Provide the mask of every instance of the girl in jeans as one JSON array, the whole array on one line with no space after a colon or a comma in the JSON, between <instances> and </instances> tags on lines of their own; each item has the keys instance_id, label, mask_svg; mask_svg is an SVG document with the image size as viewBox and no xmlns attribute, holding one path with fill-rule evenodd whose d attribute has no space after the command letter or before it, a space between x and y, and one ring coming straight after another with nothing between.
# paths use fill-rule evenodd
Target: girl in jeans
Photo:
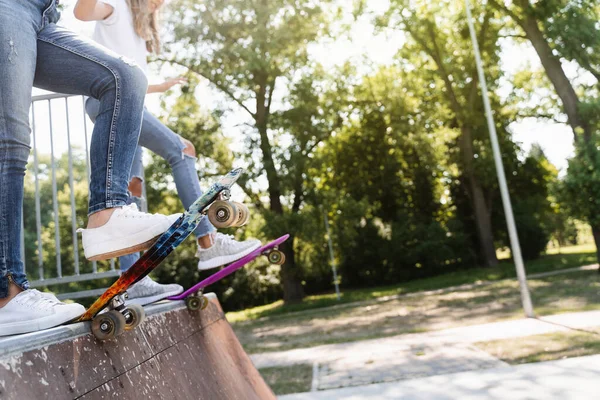
<instances>
[{"instance_id":1,"label":"girl in jeans","mask_svg":"<svg viewBox=\"0 0 600 400\"><path fill-rule=\"evenodd\" d=\"M129 253L147 248L152 239L165 231L179 216L149 215L127 206L129 174L139 136L147 81L141 69L107 52L100 46L56 25L58 19L57 0L0 0L0 336L34 331L58 325L80 316L85 310L81 305L61 303L52 295L30 290L21 258L21 225L24 177L30 147L29 110L31 102L32 86L63 93L85 95L97 99L100 105L91 143L91 171L88 226L83 232L84 251L87 258L98 260ZM88 7L96 4L96 0L79 0L77 5Z\"/></svg>"},{"instance_id":2,"label":"girl in jeans","mask_svg":"<svg viewBox=\"0 0 600 400\"><path fill-rule=\"evenodd\" d=\"M118 54L132 59L143 71L147 70L147 55L149 51L159 53L160 43L157 27L157 11L165 0L99 0L94 8L86 7L80 2L74 10L76 18L85 21L97 21L93 37L97 42ZM169 129L144 108L139 145L149 149L169 162L180 199L186 209L202 194L195 165L196 159L195 149L191 143ZM238 243L230 236L217 233L207 218L203 218L195 232L198 243L198 269L203 270L218 267L241 258L260 246L260 241L253 239ZM175 285L160 285L147 277L128 291L129 300L142 305L172 295L169 291L175 289ZM138 148L131 171L129 188L134 198L141 198L143 169L141 148ZM148 93L164 92L176 84L182 82L182 78L175 78L158 85L149 85ZM97 118L100 103L91 97L86 103L86 109L91 119ZM139 257L137 253L120 258L121 271L129 268Z\"/></svg>"}]
</instances>

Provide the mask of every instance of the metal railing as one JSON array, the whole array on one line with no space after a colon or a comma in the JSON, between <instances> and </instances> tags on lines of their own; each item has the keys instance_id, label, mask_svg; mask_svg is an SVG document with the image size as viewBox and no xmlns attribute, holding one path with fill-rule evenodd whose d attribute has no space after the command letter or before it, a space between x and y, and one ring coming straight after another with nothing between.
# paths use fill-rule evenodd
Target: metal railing
<instances>
[{"instance_id":1,"label":"metal railing","mask_svg":"<svg viewBox=\"0 0 600 400\"><path fill-rule=\"evenodd\" d=\"M90 122L85 112L84 97L59 94L46 94L33 97L31 111L32 142L33 146L29 164L34 168L27 173L32 173L34 179L26 178L25 189L27 195L33 189L33 203L24 201L21 238L22 250L22 258L32 287L39 287L87 281L102 278L111 278L119 275L114 259L104 263L88 262L80 256L82 248L77 232L79 215L81 223L85 223L87 212L87 189L85 193L85 203L77 210L76 193L76 183L83 182L89 187L90 166L89 157ZM99 295L105 289L92 289L59 294L58 298L79 298ZM78 160L74 160L74 152L78 147L77 142L85 151ZM64 233L65 224L70 226L70 240L64 241L69 235ZM46 197L49 185L51 189L51 205ZM33 231L35 231L35 249L30 244ZM64 174L65 156L67 173L66 180ZM59 181L64 182L63 187L58 187ZM35 222L30 216L35 212ZM74 168L74 162L78 163L78 169ZM61 173L60 180L56 173ZM71 248L64 252L66 246ZM64 198L68 191L68 199ZM85 166L82 172L82 162ZM49 256L53 251L55 256ZM57 145L62 141L62 146Z\"/></svg>"}]
</instances>

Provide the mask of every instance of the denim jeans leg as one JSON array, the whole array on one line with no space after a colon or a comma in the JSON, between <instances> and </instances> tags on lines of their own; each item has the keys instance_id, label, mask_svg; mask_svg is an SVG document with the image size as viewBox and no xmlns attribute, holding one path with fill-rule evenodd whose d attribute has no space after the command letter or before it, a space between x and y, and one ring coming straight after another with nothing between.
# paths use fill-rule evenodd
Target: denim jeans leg
<instances>
[{"instance_id":1,"label":"denim jeans leg","mask_svg":"<svg viewBox=\"0 0 600 400\"><path fill-rule=\"evenodd\" d=\"M144 99L147 87L147 80L142 70L133 63L109 51L93 42L54 24L49 24L38 34L37 65L34 86L61 93L85 95L100 100L100 108L93 131L90 150L91 172L89 214L108 208L127 205L128 196L129 172L131 168L140 131Z\"/></svg>"},{"instance_id":2,"label":"denim jeans leg","mask_svg":"<svg viewBox=\"0 0 600 400\"><path fill-rule=\"evenodd\" d=\"M0 298L5 298L8 294L9 278L25 290L29 286L21 257L21 227L24 177L30 149L29 109L36 62L36 35L41 26L41 18L44 5L41 1L16 2L5 0L0 0L0 216Z\"/></svg>"},{"instance_id":3,"label":"denim jeans leg","mask_svg":"<svg viewBox=\"0 0 600 400\"><path fill-rule=\"evenodd\" d=\"M185 146L181 140L180 136L176 134L145 109L144 112L139 144L157 154L167 161L171 167L178 194L186 210L202 193L196 168L196 158L184 153ZM216 230L214 226L209 222L208 218L202 218L194 233L197 237L201 237Z\"/></svg>"},{"instance_id":4,"label":"denim jeans leg","mask_svg":"<svg viewBox=\"0 0 600 400\"><path fill-rule=\"evenodd\" d=\"M143 161L143 149L140 145L136 149L134 158L130 172L129 180L131 181L135 178L140 179L138 180L143 181L144 172ZM141 204L137 204L140 209L141 209Z\"/></svg>"}]
</instances>

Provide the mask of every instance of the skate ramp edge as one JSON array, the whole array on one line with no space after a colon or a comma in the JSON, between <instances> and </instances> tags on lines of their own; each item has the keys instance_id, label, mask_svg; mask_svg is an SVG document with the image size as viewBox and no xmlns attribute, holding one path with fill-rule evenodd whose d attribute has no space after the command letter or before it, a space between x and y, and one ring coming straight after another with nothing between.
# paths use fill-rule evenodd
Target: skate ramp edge
<instances>
[{"instance_id":1,"label":"skate ramp edge","mask_svg":"<svg viewBox=\"0 0 600 400\"><path fill-rule=\"evenodd\" d=\"M243 349L229 324L215 295L208 294L210 302L206 310L190 312L181 301L165 302L146 307L147 317L141 326L112 340L100 342L90 333L90 322L79 323L30 334L0 338L0 399L16 400L71 399L205 399L210 400L229 399L275 399L275 395L266 384Z\"/></svg>"}]
</instances>

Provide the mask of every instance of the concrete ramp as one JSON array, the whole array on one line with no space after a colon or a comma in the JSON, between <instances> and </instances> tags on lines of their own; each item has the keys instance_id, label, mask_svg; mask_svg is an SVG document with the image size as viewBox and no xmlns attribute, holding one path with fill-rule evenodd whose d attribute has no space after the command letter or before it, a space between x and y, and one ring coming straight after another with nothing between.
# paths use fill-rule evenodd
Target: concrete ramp
<instances>
[{"instance_id":1,"label":"concrete ramp","mask_svg":"<svg viewBox=\"0 0 600 400\"><path fill-rule=\"evenodd\" d=\"M56 399L170 399L184 400L189 399L229 400L236 399L275 399L275 395L266 384L242 348L214 295L209 295L210 304L204 311L189 312L182 302L167 302L147 307L148 318L138 329L125 333L117 339L104 342L97 341L89 331L89 322L59 327L41 332L0 339L0 399L31 400Z\"/></svg>"}]
</instances>

